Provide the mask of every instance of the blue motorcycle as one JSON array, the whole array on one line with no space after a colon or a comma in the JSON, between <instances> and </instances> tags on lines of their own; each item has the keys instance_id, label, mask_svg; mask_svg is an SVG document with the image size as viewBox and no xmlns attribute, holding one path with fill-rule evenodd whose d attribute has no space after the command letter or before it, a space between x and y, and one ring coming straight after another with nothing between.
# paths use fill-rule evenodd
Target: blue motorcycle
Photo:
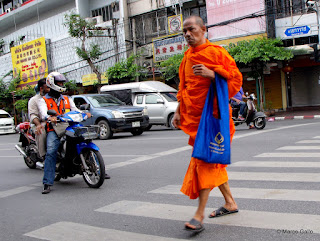
<instances>
[{"instance_id":1,"label":"blue motorcycle","mask_svg":"<svg viewBox=\"0 0 320 241\"><path fill-rule=\"evenodd\" d=\"M98 138L99 126L92 125L90 126L83 126L80 122L84 121L88 116L84 113L72 111L56 117L57 119L57 124L49 123L60 138L60 145L58 151L56 172L55 181L58 181L62 178L67 179L68 177L72 177L78 174L82 175L84 180L89 187L94 188L99 188L104 183L105 175L105 166L104 161L99 151L99 148L91 140ZM48 115L56 116L56 110L49 110Z\"/></svg>"}]
</instances>

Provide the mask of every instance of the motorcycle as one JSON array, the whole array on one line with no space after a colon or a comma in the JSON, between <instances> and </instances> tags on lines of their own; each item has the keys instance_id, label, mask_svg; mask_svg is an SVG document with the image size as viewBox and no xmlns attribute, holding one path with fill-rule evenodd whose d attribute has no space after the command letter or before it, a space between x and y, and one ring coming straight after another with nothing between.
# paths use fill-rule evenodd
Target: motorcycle
<instances>
[{"instance_id":1,"label":"motorcycle","mask_svg":"<svg viewBox=\"0 0 320 241\"><path fill-rule=\"evenodd\" d=\"M30 123L28 122L23 122L18 125L17 125L16 129L19 134L19 142L21 142L21 144L16 144L15 147L23 157L26 165L31 169L35 169L37 167L42 168L43 166L43 159L39 156L38 151L38 150L35 139L35 135L30 127Z\"/></svg>"},{"instance_id":2,"label":"motorcycle","mask_svg":"<svg viewBox=\"0 0 320 241\"><path fill-rule=\"evenodd\" d=\"M238 119L240 108L232 107L232 118L234 122L235 126L245 123L248 125L253 122L255 128L261 130L259 129L263 129L266 125L266 117L264 113L262 112L258 112L256 109L254 102L256 99L255 95L253 94L248 95L248 93L246 93L247 99L246 105L243 116L245 120L240 120Z\"/></svg>"},{"instance_id":3,"label":"motorcycle","mask_svg":"<svg viewBox=\"0 0 320 241\"><path fill-rule=\"evenodd\" d=\"M61 178L66 179L74 176L78 174L82 175L84 180L89 187L94 188L99 188L104 183L105 177L105 166L104 161L99 151L99 147L94 144L92 140L97 138L99 134L99 126L92 125L90 126L83 126L80 122L86 120L87 114L74 111L69 112L59 116L56 116L56 111L52 110L48 110L48 115L55 116L57 117L57 124L51 123L49 124L53 126L54 130L60 138L60 144L58 149L55 181L60 181Z\"/></svg>"}]
</instances>

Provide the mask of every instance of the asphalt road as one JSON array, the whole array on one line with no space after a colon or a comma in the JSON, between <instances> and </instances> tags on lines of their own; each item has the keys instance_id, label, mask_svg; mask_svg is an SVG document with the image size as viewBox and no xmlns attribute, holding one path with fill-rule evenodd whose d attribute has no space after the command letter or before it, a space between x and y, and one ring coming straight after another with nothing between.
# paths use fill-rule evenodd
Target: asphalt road
<instances>
[{"instance_id":1,"label":"asphalt road","mask_svg":"<svg viewBox=\"0 0 320 241\"><path fill-rule=\"evenodd\" d=\"M240 209L240 213L212 219L205 218L204 223L206 230L196 236L184 230L184 222L191 218L197 205L197 200L191 200L179 192L191 155L191 148L187 146L188 137L181 131L174 131L159 127L155 127L139 136L134 137L130 134L116 134L112 140L96 140L105 161L108 173L112 177L99 189L89 189L81 177L72 178L56 183L49 195L41 195L43 170L34 170L28 169L14 147L18 140L18 134L0 135L0 240L60 240L215 240L320 240L320 130L319 120L288 120L267 123L267 127L262 131L250 130L245 126L238 126L232 145L232 165L228 167L231 189ZM215 188L209 199L206 214L223 205L223 198Z\"/></svg>"}]
</instances>

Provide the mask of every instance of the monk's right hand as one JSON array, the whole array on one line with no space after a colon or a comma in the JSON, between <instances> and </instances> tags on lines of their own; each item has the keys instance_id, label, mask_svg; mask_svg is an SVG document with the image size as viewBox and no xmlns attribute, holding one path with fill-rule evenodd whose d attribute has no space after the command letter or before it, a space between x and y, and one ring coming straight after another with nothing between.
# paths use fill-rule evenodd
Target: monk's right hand
<instances>
[{"instance_id":1,"label":"monk's right hand","mask_svg":"<svg viewBox=\"0 0 320 241\"><path fill-rule=\"evenodd\" d=\"M179 128L180 124L181 126L180 119L180 114L179 113L175 113L173 118L173 122L172 122L174 127L177 128Z\"/></svg>"}]
</instances>

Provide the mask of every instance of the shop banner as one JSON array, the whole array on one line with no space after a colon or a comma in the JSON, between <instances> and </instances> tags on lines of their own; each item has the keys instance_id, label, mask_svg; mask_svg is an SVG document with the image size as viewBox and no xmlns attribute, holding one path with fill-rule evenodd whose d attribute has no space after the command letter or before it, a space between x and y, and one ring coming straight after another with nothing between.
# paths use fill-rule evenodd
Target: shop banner
<instances>
[{"instance_id":1,"label":"shop banner","mask_svg":"<svg viewBox=\"0 0 320 241\"><path fill-rule=\"evenodd\" d=\"M158 62L163 61L175 55L183 52L183 51L187 46L187 44L183 36L184 35L178 34L180 35L171 35L165 36L158 38L153 39L153 50L154 62Z\"/></svg>"},{"instance_id":2,"label":"shop banner","mask_svg":"<svg viewBox=\"0 0 320 241\"><path fill-rule=\"evenodd\" d=\"M90 73L92 74L83 75L82 78L82 85L85 86L94 85L92 84L98 83L98 79L96 74L94 73ZM101 84L108 84L108 80L107 73L102 73L101 76Z\"/></svg>"},{"instance_id":3,"label":"shop banner","mask_svg":"<svg viewBox=\"0 0 320 241\"><path fill-rule=\"evenodd\" d=\"M40 38L11 48L11 52L13 68L13 76L15 77L19 75L21 80L17 87L22 88L28 85L34 85L39 79L47 77L48 73L47 57L45 40L44 36Z\"/></svg>"}]
</instances>

